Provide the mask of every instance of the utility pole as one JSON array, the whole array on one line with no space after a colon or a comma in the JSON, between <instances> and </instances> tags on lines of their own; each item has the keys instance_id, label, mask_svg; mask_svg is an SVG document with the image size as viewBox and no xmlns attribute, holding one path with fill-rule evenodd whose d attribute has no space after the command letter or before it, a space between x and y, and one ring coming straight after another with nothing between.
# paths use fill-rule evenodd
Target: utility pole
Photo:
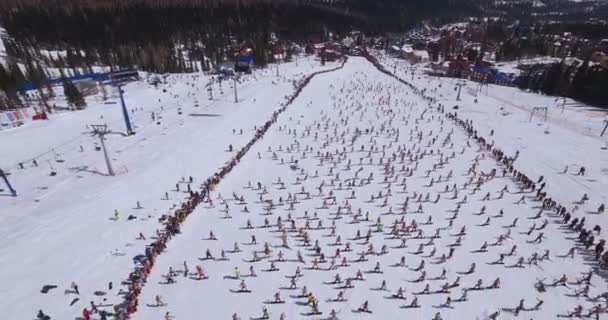
<instances>
[{"instance_id":1,"label":"utility pole","mask_svg":"<svg viewBox=\"0 0 608 320\"><path fill-rule=\"evenodd\" d=\"M127 131L127 135L134 135L135 133L132 128L131 123L126 105L124 100L122 86L118 83L116 85L118 89L120 97L122 108L123 115L126 126Z\"/></svg>"},{"instance_id":2,"label":"utility pole","mask_svg":"<svg viewBox=\"0 0 608 320\"><path fill-rule=\"evenodd\" d=\"M107 128L107 125L90 125L90 127L94 130L90 133L92 137L93 136L97 136L99 137L101 146L103 151L106 164L107 165L108 175L112 176L116 175L115 174L110 161L105 144L105 135L106 135L112 132Z\"/></svg>"},{"instance_id":3,"label":"utility pole","mask_svg":"<svg viewBox=\"0 0 608 320\"><path fill-rule=\"evenodd\" d=\"M213 100L213 91L212 87L213 83L213 79L212 77L207 85L208 86L209 100Z\"/></svg>"},{"instance_id":4,"label":"utility pole","mask_svg":"<svg viewBox=\"0 0 608 320\"><path fill-rule=\"evenodd\" d=\"M605 124L604 128L600 135L600 137L603 136L606 131L607 131L608 127L608 119L606 119L605 121L604 119Z\"/></svg>"},{"instance_id":5,"label":"utility pole","mask_svg":"<svg viewBox=\"0 0 608 320\"><path fill-rule=\"evenodd\" d=\"M237 76L235 76L237 75L233 76L234 86L234 95L235 103L236 103L240 102L238 100L237 81Z\"/></svg>"},{"instance_id":6,"label":"utility pole","mask_svg":"<svg viewBox=\"0 0 608 320\"><path fill-rule=\"evenodd\" d=\"M17 192L16 191L12 186L9 181L7 176L3 170L1 168L0 171L0 178L1 176L7 186L12 196L15 197L17 196Z\"/></svg>"},{"instance_id":7,"label":"utility pole","mask_svg":"<svg viewBox=\"0 0 608 320\"><path fill-rule=\"evenodd\" d=\"M284 56L284 52L280 53L278 53L274 55L274 56L276 60L276 76L279 77L279 65L281 61L281 60Z\"/></svg>"},{"instance_id":8,"label":"utility pole","mask_svg":"<svg viewBox=\"0 0 608 320\"><path fill-rule=\"evenodd\" d=\"M566 97L562 97L561 111L562 115L565 111L566 99ZM557 103L560 98L557 98L556 101Z\"/></svg>"}]
</instances>

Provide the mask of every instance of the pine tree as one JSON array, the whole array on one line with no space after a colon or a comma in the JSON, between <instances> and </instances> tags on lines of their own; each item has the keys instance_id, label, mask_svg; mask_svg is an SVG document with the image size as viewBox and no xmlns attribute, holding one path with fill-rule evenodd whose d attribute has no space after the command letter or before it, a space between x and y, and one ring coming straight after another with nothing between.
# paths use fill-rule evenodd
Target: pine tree
<instances>
[{"instance_id":1,"label":"pine tree","mask_svg":"<svg viewBox=\"0 0 608 320\"><path fill-rule=\"evenodd\" d=\"M557 92L559 81L562 74L563 66L563 61L559 63L554 63L547 69L545 71L541 86L541 91L546 94L551 95L556 94Z\"/></svg>"},{"instance_id":2,"label":"pine tree","mask_svg":"<svg viewBox=\"0 0 608 320\"><path fill-rule=\"evenodd\" d=\"M569 95L575 98L579 97L584 96L586 87L588 83L587 82L587 74L589 67L589 60L588 58L583 61L582 65L578 67L577 71L575 73L570 90Z\"/></svg>"},{"instance_id":3,"label":"pine tree","mask_svg":"<svg viewBox=\"0 0 608 320\"><path fill-rule=\"evenodd\" d=\"M70 81L64 78L63 81L64 94L69 105L77 109L77 110L81 110L86 107L86 103L81 93L75 85Z\"/></svg>"},{"instance_id":4,"label":"pine tree","mask_svg":"<svg viewBox=\"0 0 608 320\"><path fill-rule=\"evenodd\" d=\"M16 63L10 58L7 62L8 68L5 68L1 62L0 64L0 88L6 95L6 103L7 109L10 109L22 107L23 105L22 101L18 94L18 85L24 82L24 78L22 73L20 69Z\"/></svg>"},{"instance_id":5,"label":"pine tree","mask_svg":"<svg viewBox=\"0 0 608 320\"><path fill-rule=\"evenodd\" d=\"M49 106L47 102L47 98L43 91L43 87L46 85L47 79L46 75L42 67L38 63L34 63L31 57L28 56L28 60L26 62L26 71L27 77L37 90L41 100L45 107L50 111Z\"/></svg>"}]
</instances>

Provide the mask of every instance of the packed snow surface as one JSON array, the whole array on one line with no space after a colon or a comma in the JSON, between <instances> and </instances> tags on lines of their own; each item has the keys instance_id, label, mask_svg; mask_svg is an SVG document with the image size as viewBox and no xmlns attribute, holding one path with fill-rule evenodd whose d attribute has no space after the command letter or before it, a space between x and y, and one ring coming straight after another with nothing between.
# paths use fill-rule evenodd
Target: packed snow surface
<instances>
[{"instance_id":1,"label":"packed snow surface","mask_svg":"<svg viewBox=\"0 0 608 320\"><path fill-rule=\"evenodd\" d=\"M528 120L532 108L549 102L508 88L492 87L478 94L463 87L463 100L456 103L452 80L428 78L418 74L410 81L410 68L398 60L380 59L390 71L396 63L397 75L439 100L444 109L424 98L415 90L379 71L364 58L351 57L342 69L315 76L295 100L210 194L210 199L194 210L157 260L142 290L135 319L187 319L263 319L263 307L272 319L332 319L332 309L338 319L431 319L439 313L443 319L488 319L499 312L497 319L553 319L570 314L580 304L584 316L597 304L608 287L591 251L575 245L575 235L552 210L541 210L541 203L510 174L502 175L504 166L448 115L458 103L458 117L473 120L473 125L509 155L521 152L513 164L535 180L543 174L547 190L576 216L588 218L586 225L608 227L596 206L606 202L606 158L596 131L601 130L601 120L591 121L597 112L565 107L562 115L552 108L547 121ZM279 79L271 69L240 84L240 103L234 103L230 87L209 102L202 77L172 75L167 84L156 89L142 82L126 86L127 104L133 108L136 136L109 135L107 141L118 176L106 177L103 156L94 149L95 138L87 136L85 124L107 123L114 129L121 130L122 118L117 106L97 106L50 121L0 133L0 142L10 159L1 159L20 194L18 198L0 197L0 260L3 266L0 313L11 319L32 319L39 308L56 319L75 319L92 300L101 309L112 311L111 305L122 302L122 284L133 267L132 257L143 252L146 241L136 239L140 232L148 239L155 238L161 214L166 214L187 197L181 177L194 176L193 188L218 169L241 147L252 139L256 125L262 125L294 89L293 82L314 71L337 67L307 60L284 65ZM38 292L46 284L59 286L45 294ZM69 290L72 280L79 285L79 296ZM574 175L582 164L588 168L585 176ZM152 110L162 117L159 123L150 119ZM594 270L586 293L585 276ZM199 280L196 265L208 278ZM591 200L577 204L585 192ZM112 219L115 208L120 212L117 221ZM523 298L523 309L515 310ZM539 281L547 287L538 291ZM30 162L38 158L38 168ZM561 174L566 164L571 170ZM135 209L138 200L143 208Z\"/></svg>"}]
</instances>

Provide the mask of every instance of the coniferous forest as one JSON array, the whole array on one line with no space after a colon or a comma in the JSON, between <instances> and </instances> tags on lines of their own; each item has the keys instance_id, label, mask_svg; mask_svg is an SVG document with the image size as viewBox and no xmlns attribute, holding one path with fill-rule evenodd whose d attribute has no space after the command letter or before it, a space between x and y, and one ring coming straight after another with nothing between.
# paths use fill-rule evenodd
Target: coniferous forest
<instances>
[{"instance_id":1,"label":"coniferous forest","mask_svg":"<svg viewBox=\"0 0 608 320\"><path fill-rule=\"evenodd\" d=\"M413 1L387 0L322 1L318 0L184 0L167 1L149 0L5 0L0 5L0 17L8 36L4 40L8 59L0 69L0 88L5 94L3 107L21 105L16 88L26 80L40 85L46 81L45 67L70 69L75 73L92 71L95 65L107 66L112 70L135 67L140 70L160 73L171 72L189 72L210 70L214 64L231 60L234 49L244 45L254 48L256 65L263 66L272 61L272 35L282 40L301 42L327 40L328 33L343 34L356 29L371 34L403 30L425 18L431 17L442 11L448 16L466 12L470 14L473 7L448 0ZM49 55L48 51L62 51L64 55ZM20 70L18 64L26 65L26 71Z\"/></svg>"},{"instance_id":2,"label":"coniferous forest","mask_svg":"<svg viewBox=\"0 0 608 320\"><path fill-rule=\"evenodd\" d=\"M144 70L158 72L191 71L187 61L179 61L179 51L187 52L193 61L205 55L214 63L226 58L226 50L232 45L248 42L259 53L265 53L271 34L275 33L282 39L301 41L313 38L321 41L328 32L341 33L350 31L354 28L373 33L403 30L444 7L446 13L464 12L467 6L456 5L447 0L433 0L424 2L391 0L385 1L360 0L337 3L322 1L253 1L249 0L212 1L192 0L170 1L116 1L112 0L92 1L44 1L28 0L5 4L2 13L3 24L14 41L7 47L8 55L27 59L28 54L36 55L38 49L68 50L68 61L45 61L45 63L74 66L88 66L95 63L102 63L113 68L136 65ZM258 54L255 63L263 65L269 60L266 54Z\"/></svg>"},{"instance_id":3,"label":"coniferous forest","mask_svg":"<svg viewBox=\"0 0 608 320\"><path fill-rule=\"evenodd\" d=\"M327 41L329 34L343 35L357 29L368 35L383 35L389 32L402 32L418 24L423 20L432 20L440 24L471 16L483 16L484 12L493 12L477 1L431 0L423 1L407 0L121 0L5 0L0 3L0 20L6 31L4 38L6 58L0 69L0 110L24 105L17 88L26 81L40 88L38 93L44 98L44 86L49 76L45 69L69 70L71 74L92 72L95 66L103 66L113 70L131 68L158 73L209 71L216 64L233 59L235 50L244 45L254 48L256 65L262 67L273 61L272 49L274 39L303 43ZM553 94L565 95L595 103L604 99L605 70L589 67L586 60L584 67L575 69L563 63L535 66L526 72L527 81L519 84L522 88ZM575 22L569 27L563 23L544 26L547 35L569 31L586 36L605 37L605 28ZM497 53L504 59L516 59L525 52L527 46L513 45L506 26L495 28L505 35ZM493 33L488 28L487 33L490 39ZM54 56L48 52L63 52Z\"/></svg>"}]
</instances>

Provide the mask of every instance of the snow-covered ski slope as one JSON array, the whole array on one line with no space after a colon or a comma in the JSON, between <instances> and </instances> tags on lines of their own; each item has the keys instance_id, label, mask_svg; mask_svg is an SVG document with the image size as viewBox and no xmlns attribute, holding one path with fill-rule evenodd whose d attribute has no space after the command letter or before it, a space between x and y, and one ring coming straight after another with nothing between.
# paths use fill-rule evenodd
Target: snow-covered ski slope
<instances>
[{"instance_id":1,"label":"snow-covered ski slope","mask_svg":"<svg viewBox=\"0 0 608 320\"><path fill-rule=\"evenodd\" d=\"M461 101L456 101L457 93L456 84L462 80L447 78L430 77L423 74L421 68L415 68L415 76L412 81L410 64L400 59L392 59L377 52L375 54L389 71L396 70L397 76L421 89L427 88L427 94L436 97L441 103L459 114L461 118L473 121L473 125L481 135L488 138L507 153L512 155L519 150L520 156L516 164L519 168L534 179L544 175L547 192L568 208L574 217L586 217L586 226L600 225L604 230L608 230L608 219L603 215L597 215L600 204L608 205L608 134L599 137L608 117L606 110L587 106L570 99L558 99L554 97L524 92L516 88L490 85L479 90L479 84L471 81L465 81L461 91ZM536 107L548 107L547 122L543 110L536 110L530 122L532 110ZM576 175L582 165L586 168L586 173L584 177ZM589 201L579 203L584 194L588 195ZM607 235L603 233L599 238L605 239ZM458 109L451 109L457 105Z\"/></svg>"},{"instance_id":2,"label":"snow-covered ski slope","mask_svg":"<svg viewBox=\"0 0 608 320\"><path fill-rule=\"evenodd\" d=\"M168 311L173 319L231 319L235 312L241 320L261 318L264 306L274 320L284 313L287 319L330 319L332 308L339 319L431 319L438 311L444 319L485 319L498 310L498 319L557 319L581 304L584 316L599 301L574 294L586 287L580 279L597 264L578 250L573 258L563 257L575 244L572 234L549 209L533 220L541 209L532 192L520 192L520 185L511 176L501 177L502 166L456 123L404 85L378 71L363 58L350 58L343 69L316 76L267 132L211 194L212 201L198 207L157 260L140 297L135 319L162 319ZM10 146L19 156L11 158L11 178L21 195L17 198L1 197L2 220L0 256L3 268L0 312L12 319L31 319L39 308L57 319L73 319L92 301L107 311L122 299L118 294L125 287L120 284L133 267L132 256L142 253L146 241L135 240L140 231L148 239L155 237L159 217L188 195L173 190L181 177L194 176L195 187L233 155L226 150L231 143L236 151L253 137L254 125L262 124L294 88L289 80L321 68L299 65L282 66L290 78L277 82L271 71L241 87L241 104L231 102L231 89L211 105L202 86L188 76L173 76L165 94L140 83L126 87L128 105L140 107L146 112L135 112L138 135L128 138L108 136L108 144L120 175L112 179L89 171L105 172L101 153L91 150L94 139L82 134L84 123L102 120L118 130L124 125L116 109L101 112L102 105L77 114L65 114L55 123L36 124L0 135L0 143L10 143L17 136L27 142ZM515 165L533 169L546 166L534 158L532 137L545 136L544 129L519 121L502 123L506 117L486 112L484 118L474 119L475 128L494 128L496 144L511 154L522 151ZM562 191L575 201L588 192L592 202L602 195L580 190L581 184L602 185L593 167L601 166L601 159L587 159L588 176L599 180L591 183L585 177L567 176L578 183ZM606 280L594 273L588 295L593 299L607 290ZM557 173L525 172L533 178L543 173L551 192L559 187ZM316 298L321 315L310 315L312 308L301 295L303 286ZM41 153L39 167L20 170L15 164ZM76 294L66 293L72 280L79 284L80 300L69 307ZM149 112L162 107L161 125L151 121ZM204 268L209 278L195 281L197 264ZM355 278L359 269L365 280L352 280L352 288L343 288L348 278ZM467 301L458 301L465 289L474 287L481 278L480 289L467 290ZM38 293L43 284L59 285L47 294ZM172 284L165 284L170 266L177 273ZM288 289L298 266L302 272L295 282L297 289ZM421 75L419 87L440 90L437 83L429 86ZM540 279L547 285L546 292L536 291L534 284ZM567 286L549 286L565 274ZM49 178L47 158L59 173ZM551 146L568 151L565 143L556 139ZM512 311L524 298L524 309L516 316ZM278 293L284 304L266 304ZM242 281L252 293L236 293ZM57 162L49 147L53 147L65 162ZM167 305L154 307L157 294ZM366 300L370 313L357 311ZM119 221L111 221L114 209L119 209ZM404 299L392 298L402 286ZM327 261L313 265L321 252ZM451 87L444 94L446 99L454 99ZM345 302L333 302L342 290ZM484 113L471 108L466 117ZM183 276L183 262L189 266L189 275ZM488 288L499 277L500 288ZM53 145L52 134L63 135ZM415 298L419 307L407 309ZM550 259L539 259L548 249ZM342 284L332 282L339 273ZM133 209L139 200L144 209ZM248 276L251 265L257 276ZM59 144L75 138L62 149ZM271 261L278 270L269 272ZM218 240L208 239L211 230ZM24 152L28 144L36 151ZM372 272L378 262L381 272ZM534 311L539 298L544 303ZM298 262L298 251L306 263ZM127 222L130 213L138 218ZM161 200L168 191L170 200ZM206 259L207 249L214 259ZM447 282L447 292L439 292ZM488 175L495 167L496 177ZM241 270L235 280L235 267ZM429 294L422 293L428 283Z\"/></svg>"},{"instance_id":3,"label":"snow-covered ski slope","mask_svg":"<svg viewBox=\"0 0 608 320\"><path fill-rule=\"evenodd\" d=\"M51 120L30 122L21 127L0 132L0 167L10 173L9 178L19 195L16 199L8 196L4 183L0 184L0 247L0 299L0 313L7 319L31 319L40 308L56 319L72 319L96 297L93 292L105 288L110 280L117 289L132 267L134 255L143 253L146 241L135 241L140 231L148 236L161 227L157 219L183 200L187 193L170 192L182 178L194 177L193 190L233 155L227 150L231 143L235 150L249 141L255 132L255 126L264 122L295 89L294 85L313 72L337 67L338 63L328 63L324 66L312 58L301 58L296 62L281 64L279 78L274 69L258 70L252 75L242 78L238 86L239 104L234 103L232 81L223 82L223 94L216 83L213 87L214 100L210 101L206 86L210 79L203 74L169 76L166 84L155 88L143 81L125 85L125 98L137 133L133 136L107 135L106 141L117 177L107 177L102 151L94 151L98 138L89 136L86 124L106 124L115 132L125 132L125 127L118 98L112 100L117 104L103 104L97 96L88 99L89 105L85 111L50 114ZM80 301L69 307L74 295L63 295L73 280L80 286ZM55 289L44 295L39 292L44 285L58 285ZM110 220L116 208L119 212L119 221ZM105 297L114 304L120 297ZM144 209L134 210L138 200ZM51 165L57 175L50 177ZM126 220L130 214L137 218L132 221ZM169 200L163 200L165 192L169 192ZM32 158L37 160L38 168L33 165ZM25 169L18 168L21 161ZM153 111L157 120L152 120Z\"/></svg>"},{"instance_id":4,"label":"snow-covered ski slope","mask_svg":"<svg viewBox=\"0 0 608 320\"><path fill-rule=\"evenodd\" d=\"M255 146L212 195L213 202L196 211L159 259L142 293L137 319L161 318L167 311L177 319L188 319L194 315L204 314L213 319L230 319L235 312L241 319L260 318L266 305L272 319L279 319L282 312L289 319L328 319L333 308L340 319L429 319L439 311L444 319L482 319L499 310L501 319L516 318L512 311L523 298L525 310L519 313L520 318L551 319L568 313L578 304L584 305L586 313L594 303L572 295L585 286L573 284L591 268L578 253L572 258L561 258L573 244L550 214L534 220L539 205L528 197L527 204L515 204L524 194L511 178L484 178L479 190L474 193L474 185L462 186L474 176L467 171L476 163L474 181L498 165L488 152L478 152L479 148L461 129L398 82L380 73L362 58L352 58L343 70L317 77L279 119L269 134ZM177 274L174 284L166 284L170 266L178 274L183 268L184 260L192 270L198 264L205 269L210 279L197 280ZM538 279L550 284L564 274L568 277L568 286L547 287L547 293L538 293L533 286ZM318 301L321 315L310 315L311 308L301 296L303 285ZM603 279L594 276L589 296L595 297L607 289ZM466 301L444 305L448 296L454 301L461 297L463 289L474 287L480 278L483 290L470 290ZM313 250L316 240L327 261L313 269L315 255ZM550 260L527 264L534 253L540 256L549 249ZM365 281L353 280L353 288L340 288L348 278L354 278L360 269ZM289 248L284 247L277 220L280 216ZM298 266L302 269L294 290L288 289ZM504 264L495 264L501 253L509 253L516 244L515 254L504 258ZM267 304L277 291L286 304ZM156 295L160 295L167 306L153 307ZM459 284L444 293L437 293L445 283L452 284ZM347 242L353 250L336 257L336 249L344 250ZM367 300L371 314L356 311ZM237 293L242 279L251 293ZM441 255L448 255L450 248L455 248L453 257L441 263ZM405 300L390 297L403 287ZM498 276L500 280L500 289L487 289ZM420 308L403 308L417 297ZM373 253L365 255L365 261L357 262L362 252L367 252L371 243ZM346 302L332 302L343 289ZM349 266L330 268L332 259L339 266L344 258ZM456 243L462 227L466 227L460 247ZM389 234L395 220L399 220L396 235ZM531 243L541 232L545 235L540 243ZM545 301L538 310L532 310L538 299ZM500 190L505 186L510 190L499 200ZM304 232L310 239L310 246L303 246ZM417 226L408 232L401 226L411 226L415 219ZM340 274L343 284L330 284ZM487 252L478 252L484 242L488 243ZM501 246L496 243L501 234L506 237ZM403 204L409 196L409 207L402 212ZM431 294L421 294L428 283ZM298 250L306 263L297 262ZM472 263L476 264L474 273L467 273ZM382 273L372 272L378 262ZM452 187L455 183L459 192L455 198ZM369 242L364 239L369 229L372 233ZM269 272L272 261L279 270ZM481 201L488 191L492 200ZM257 277L248 276L252 265ZM388 290L379 290L384 279ZM551 221L540 231L544 219ZM212 231L218 240L208 240ZM405 257L405 266L399 266L401 257ZM238 268L240 277L236 280L234 268ZM466 197L456 215L454 210ZM408 247L399 248L404 238ZM208 249L214 259L205 258ZM233 252L235 242L241 252ZM266 257L265 242L271 252ZM255 251L261 261L253 261ZM538 228L527 234L533 224ZM520 256L525 262L517 267ZM423 270L427 275L418 282ZM250 244L254 235L258 244ZM286 262L279 261L280 251ZM516 227L509 227L517 217ZM335 236L330 230L335 222ZM445 267L445 278L439 277ZM249 219L253 228L246 228ZM355 237L358 230L363 238Z\"/></svg>"}]
</instances>

